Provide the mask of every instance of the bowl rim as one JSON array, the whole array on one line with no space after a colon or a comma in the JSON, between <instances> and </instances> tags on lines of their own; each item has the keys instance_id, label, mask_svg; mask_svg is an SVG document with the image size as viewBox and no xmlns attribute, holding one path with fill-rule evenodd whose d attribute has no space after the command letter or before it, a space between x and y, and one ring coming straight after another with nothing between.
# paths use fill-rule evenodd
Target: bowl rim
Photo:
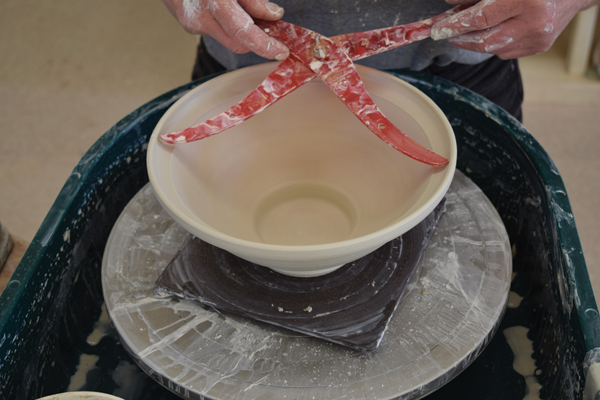
<instances>
[{"instance_id":1,"label":"bowl rim","mask_svg":"<svg viewBox=\"0 0 600 400\"><path fill-rule=\"evenodd\" d=\"M457 146L455 136L451 125L443 112L431 98L409 83L392 74L366 66L355 65L361 74L371 74L383 76L387 79L393 79L406 89L415 93L437 114L441 122L449 133L450 151L447 165L443 167L430 167L438 170L444 174L441 184L428 200L406 217L383 228L367 234L350 239L322 244L306 245L284 245L263 243L235 237L222 232L205 223L201 225L188 222L187 216L172 203L162 190L153 167L151 155L160 145L158 136L164 124L175 112L177 105L184 103L203 87L208 84L216 84L219 80L235 78L239 75L243 75L254 69L266 69L276 66L278 62L270 62L245 67L219 75L203 83L192 89L169 107L156 125L149 140L147 151L147 170L150 182L159 201L165 209L185 230L201 239L213 244L212 238L236 247L251 248L257 251L268 251L274 253L286 253L297 252L308 253L329 252L336 249L346 248L378 240L382 237L391 235L401 224L408 227L404 232L410 230L423 219L417 216L425 216L434 209L447 191L451 183L456 169L457 157ZM191 230L201 232L205 235L198 235ZM394 238L401 234L394 234Z\"/></svg>"},{"instance_id":2,"label":"bowl rim","mask_svg":"<svg viewBox=\"0 0 600 400\"><path fill-rule=\"evenodd\" d=\"M101 392L83 391L76 391L72 392L67 392L59 393L42 397L36 400L80 400L84 399L97 400L125 400L120 397L105 393Z\"/></svg>"}]
</instances>

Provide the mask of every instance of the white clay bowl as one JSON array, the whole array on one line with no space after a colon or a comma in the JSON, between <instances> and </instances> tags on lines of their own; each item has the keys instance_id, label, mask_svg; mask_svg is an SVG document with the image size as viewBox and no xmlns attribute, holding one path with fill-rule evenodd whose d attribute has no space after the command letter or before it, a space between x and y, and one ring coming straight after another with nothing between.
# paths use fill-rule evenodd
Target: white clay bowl
<instances>
[{"instance_id":1,"label":"white clay bowl","mask_svg":"<svg viewBox=\"0 0 600 400\"><path fill-rule=\"evenodd\" d=\"M450 160L446 167L431 167L410 159L386 144L369 131L318 78L308 83L258 115L229 130L200 141L172 146L160 142L158 135L191 126L214 116L235 104L260 84L277 64L269 63L241 69L222 75L199 86L177 101L164 115L155 128L148 147L147 164L150 181L161 203L176 222L195 236L242 258L285 274L297 276L314 276L328 273L371 252L414 227L431 212L444 196L452 180L456 162L456 145L452 129L441 110L424 94L398 78L373 69L358 66L358 70L369 92L384 114L408 136Z\"/></svg>"}]
</instances>

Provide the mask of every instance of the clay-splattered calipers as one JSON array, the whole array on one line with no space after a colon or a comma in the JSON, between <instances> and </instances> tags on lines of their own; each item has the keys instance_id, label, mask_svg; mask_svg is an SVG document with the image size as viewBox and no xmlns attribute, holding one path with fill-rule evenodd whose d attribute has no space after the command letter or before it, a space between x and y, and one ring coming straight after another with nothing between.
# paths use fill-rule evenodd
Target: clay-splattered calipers
<instances>
[{"instance_id":1,"label":"clay-splattered calipers","mask_svg":"<svg viewBox=\"0 0 600 400\"><path fill-rule=\"evenodd\" d=\"M319 76L359 119L367 127L382 140L397 150L414 159L429 165L442 166L448 163L447 159L425 148L404 134L384 116L369 95L353 63L357 60L399 47L426 38L430 36L432 27L435 23L468 7L458 6L442 14L419 22L388 28L341 35L329 38L304 28L282 21L273 22L259 20L255 23L269 35L285 44L290 49L290 55L263 81L261 85L238 104L211 119L181 131L160 135L161 141L172 144L184 143L202 139L216 134L234 126L257 114L297 88Z\"/></svg>"}]
</instances>

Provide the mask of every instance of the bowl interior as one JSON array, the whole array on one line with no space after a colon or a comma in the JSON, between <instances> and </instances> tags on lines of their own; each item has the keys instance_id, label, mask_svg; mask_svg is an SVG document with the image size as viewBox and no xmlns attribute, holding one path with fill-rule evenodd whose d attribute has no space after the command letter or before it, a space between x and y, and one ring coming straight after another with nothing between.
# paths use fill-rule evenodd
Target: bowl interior
<instances>
[{"instance_id":1,"label":"bowl interior","mask_svg":"<svg viewBox=\"0 0 600 400\"><path fill-rule=\"evenodd\" d=\"M149 172L160 200L190 232L202 238L206 234L267 245L299 246L331 244L363 237L406 221L414 226L422 217L417 216L428 204L440 199L439 193L453 167L455 152L451 129L441 113L428 98L400 80L375 70L360 68L359 72L376 104L393 123L416 141L450 159L451 165L445 168L433 168L406 157L383 142L370 132L320 80L315 79L256 116L229 130L203 140L179 146L164 145L156 140L158 134L196 124L223 111L240 100L259 84L274 66L262 65L227 74L203 84L173 106L157 126L149 152Z\"/></svg>"}]
</instances>

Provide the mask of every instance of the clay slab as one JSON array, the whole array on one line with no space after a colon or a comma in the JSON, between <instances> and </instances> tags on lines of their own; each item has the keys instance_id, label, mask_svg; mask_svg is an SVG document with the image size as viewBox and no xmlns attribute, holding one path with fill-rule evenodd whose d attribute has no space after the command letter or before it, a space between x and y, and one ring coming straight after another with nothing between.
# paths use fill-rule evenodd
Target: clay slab
<instances>
[{"instance_id":1,"label":"clay slab","mask_svg":"<svg viewBox=\"0 0 600 400\"><path fill-rule=\"evenodd\" d=\"M245 316L361 350L374 350L379 344L390 320L415 270L445 206L444 199L425 220L405 234L389 242L375 251L326 275L308 278L291 277L246 261L194 237L190 237L156 282L156 294L172 295L199 302L204 305Z\"/></svg>"}]
</instances>

